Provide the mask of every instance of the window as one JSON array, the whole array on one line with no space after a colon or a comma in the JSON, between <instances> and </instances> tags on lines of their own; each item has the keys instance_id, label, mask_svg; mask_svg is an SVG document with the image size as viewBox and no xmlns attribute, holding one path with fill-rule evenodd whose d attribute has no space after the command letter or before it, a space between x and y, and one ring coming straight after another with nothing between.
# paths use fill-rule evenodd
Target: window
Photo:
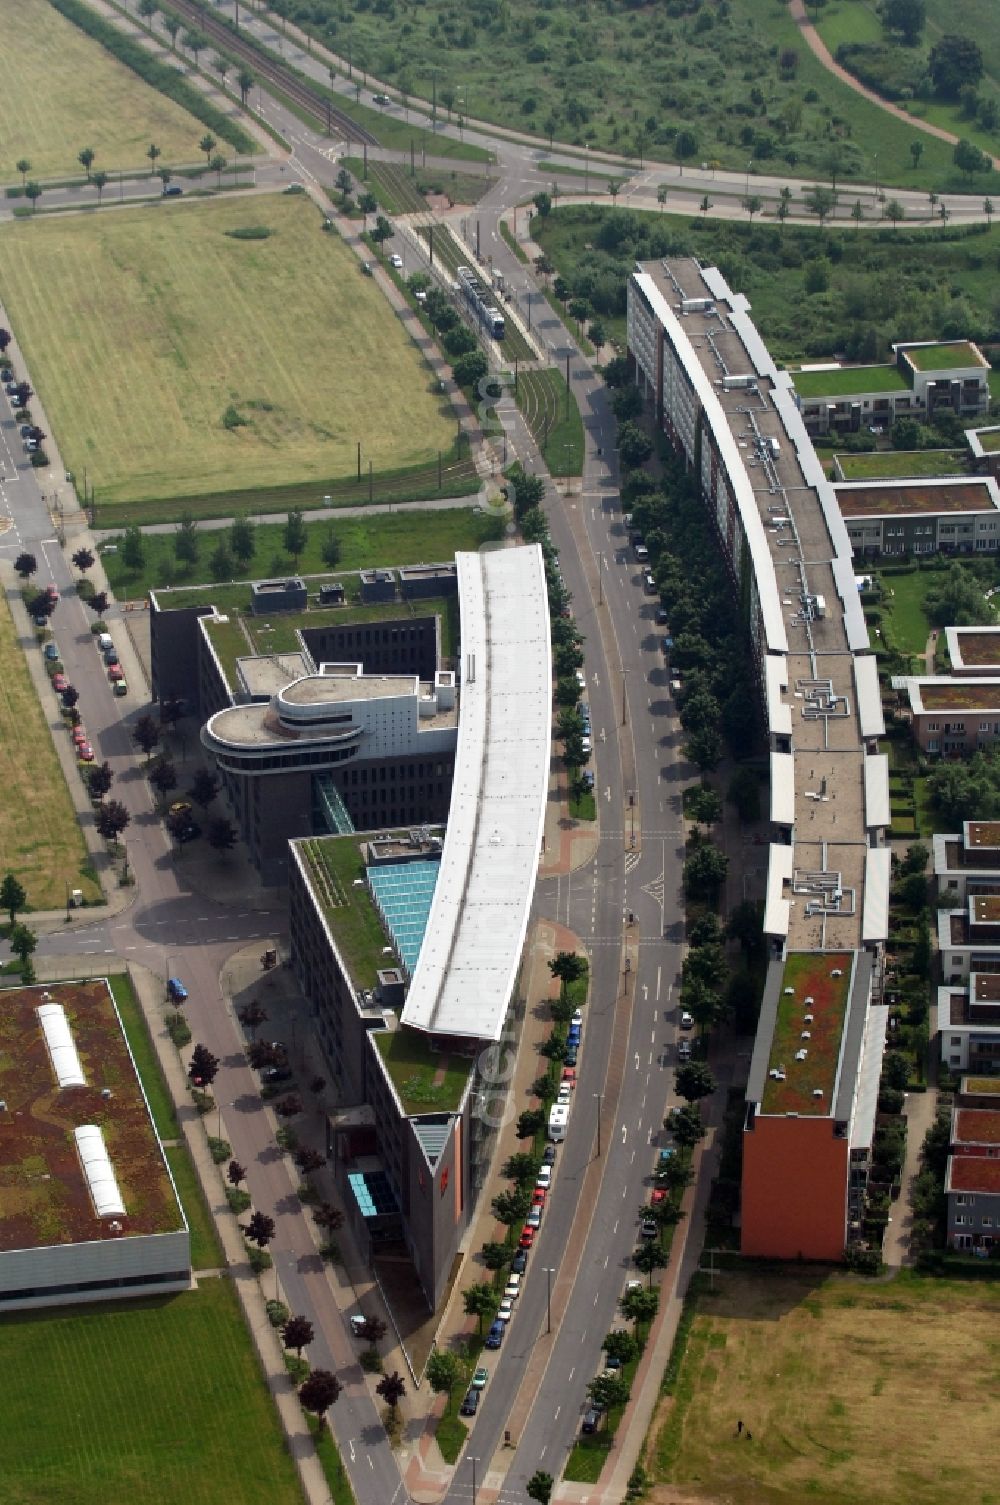
<instances>
[{"instance_id":1,"label":"window","mask_svg":"<svg viewBox=\"0 0 1000 1505\"><path fill-rule=\"evenodd\" d=\"M954 1219L955 1226L964 1226L966 1221L964 1214L957 1214ZM960 1197L959 1199L960 1203L962 1200Z\"/></svg>"},{"instance_id":2,"label":"window","mask_svg":"<svg viewBox=\"0 0 1000 1505\"><path fill-rule=\"evenodd\" d=\"M981 1226L984 1228L993 1228L993 1220L992 1216L983 1216L981 1220Z\"/></svg>"}]
</instances>

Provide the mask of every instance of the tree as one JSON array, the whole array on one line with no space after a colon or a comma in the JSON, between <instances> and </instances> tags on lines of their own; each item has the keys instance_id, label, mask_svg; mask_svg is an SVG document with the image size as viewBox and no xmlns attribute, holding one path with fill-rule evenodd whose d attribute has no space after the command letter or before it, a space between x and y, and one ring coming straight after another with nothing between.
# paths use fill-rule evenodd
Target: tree
<instances>
[{"instance_id":1,"label":"tree","mask_svg":"<svg viewBox=\"0 0 1000 1505\"><path fill-rule=\"evenodd\" d=\"M384 1399L394 1417L400 1402L405 1395L406 1389L405 1383L398 1371L394 1371L389 1375L385 1376L376 1387L376 1392Z\"/></svg>"},{"instance_id":2,"label":"tree","mask_svg":"<svg viewBox=\"0 0 1000 1505\"><path fill-rule=\"evenodd\" d=\"M558 978L563 984L571 984L582 979L586 974L587 968L586 959L577 953L565 951L558 953L549 963L549 970L553 977Z\"/></svg>"},{"instance_id":3,"label":"tree","mask_svg":"<svg viewBox=\"0 0 1000 1505\"><path fill-rule=\"evenodd\" d=\"M429 1384L434 1394L445 1394L447 1398L447 1409L450 1411L453 1391L462 1377L463 1367L457 1355L449 1351L438 1348L434 1350L427 1361L425 1372Z\"/></svg>"},{"instance_id":4,"label":"tree","mask_svg":"<svg viewBox=\"0 0 1000 1505\"><path fill-rule=\"evenodd\" d=\"M691 790L688 796L685 812L690 820L707 825L718 822L722 816L722 802L720 796L712 789L706 786L699 786Z\"/></svg>"},{"instance_id":5,"label":"tree","mask_svg":"<svg viewBox=\"0 0 1000 1505\"><path fill-rule=\"evenodd\" d=\"M526 472L520 462L514 462L505 474L504 483L505 494L513 509L515 517L519 520L528 512L539 506L544 499L545 485L542 477Z\"/></svg>"},{"instance_id":6,"label":"tree","mask_svg":"<svg viewBox=\"0 0 1000 1505\"><path fill-rule=\"evenodd\" d=\"M159 726L152 716L146 714L139 718L133 727L132 738L148 760L153 750L160 741L161 731Z\"/></svg>"},{"instance_id":7,"label":"tree","mask_svg":"<svg viewBox=\"0 0 1000 1505\"><path fill-rule=\"evenodd\" d=\"M315 1334L313 1325L306 1316L291 1316L282 1328L282 1335L285 1347L294 1351L297 1357L301 1358L302 1349L306 1347L313 1341Z\"/></svg>"},{"instance_id":8,"label":"tree","mask_svg":"<svg viewBox=\"0 0 1000 1505\"><path fill-rule=\"evenodd\" d=\"M161 181L161 191L166 189L173 176L171 171L165 167L157 170L157 175Z\"/></svg>"},{"instance_id":9,"label":"tree","mask_svg":"<svg viewBox=\"0 0 1000 1505\"><path fill-rule=\"evenodd\" d=\"M181 26L179 18L171 12L166 12L164 16L164 27L171 39L171 49L175 51L176 45L176 38Z\"/></svg>"},{"instance_id":10,"label":"tree","mask_svg":"<svg viewBox=\"0 0 1000 1505\"><path fill-rule=\"evenodd\" d=\"M29 159L21 158L16 163L16 170L22 175L22 190L25 186L27 173L31 170L32 165Z\"/></svg>"},{"instance_id":11,"label":"tree","mask_svg":"<svg viewBox=\"0 0 1000 1505\"><path fill-rule=\"evenodd\" d=\"M387 1324L381 1319L374 1316L367 1316L360 1330L359 1336L370 1346L374 1347L385 1338L387 1331Z\"/></svg>"},{"instance_id":12,"label":"tree","mask_svg":"<svg viewBox=\"0 0 1000 1505\"><path fill-rule=\"evenodd\" d=\"M83 576L95 564L95 557L89 548L81 547L72 556L72 562Z\"/></svg>"},{"instance_id":13,"label":"tree","mask_svg":"<svg viewBox=\"0 0 1000 1505\"><path fill-rule=\"evenodd\" d=\"M889 219L895 229L899 221L905 219L905 209L898 199L893 198L889 200L885 207L884 211L885 217Z\"/></svg>"},{"instance_id":14,"label":"tree","mask_svg":"<svg viewBox=\"0 0 1000 1505\"><path fill-rule=\"evenodd\" d=\"M947 33L938 40L932 49L928 61L928 69L935 91L944 98L957 99L962 88L978 84L984 72L983 54L977 43L971 39L957 34Z\"/></svg>"},{"instance_id":15,"label":"tree","mask_svg":"<svg viewBox=\"0 0 1000 1505\"><path fill-rule=\"evenodd\" d=\"M668 188L666 184L659 184L657 191L657 201L661 208L661 213L666 203L668 195Z\"/></svg>"},{"instance_id":16,"label":"tree","mask_svg":"<svg viewBox=\"0 0 1000 1505\"><path fill-rule=\"evenodd\" d=\"M323 1428L326 1413L336 1402L342 1391L342 1384L332 1372L321 1368L312 1370L300 1388L298 1394L303 1408L317 1416L320 1428Z\"/></svg>"},{"instance_id":17,"label":"tree","mask_svg":"<svg viewBox=\"0 0 1000 1505\"><path fill-rule=\"evenodd\" d=\"M313 1210L313 1221L329 1235L338 1231L343 1224L343 1213L331 1203L322 1203Z\"/></svg>"},{"instance_id":18,"label":"tree","mask_svg":"<svg viewBox=\"0 0 1000 1505\"><path fill-rule=\"evenodd\" d=\"M627 469L635 469L652 455L652 444L646 433L634 422L629 421L620 425L618 432L618 446L622 465Z\"/></svg>"},{"instance_id":19,"label":"tree","mask_svg":"<svg viewBox=\"0 0 1000 1505\"><path fill-rule=\"evenodd\" d=\"M24 187L24 195L32 205L32 211L35 212L37 208L37 201L42 195L43 191L41 185L36 181L30 179Z\"/></svg>"},{"instance_id":20,"label":"tree","mask_svg":"<svg viewBox=\"0 0 1000 1505\"><path fill-rule=\"evenodd\" d=\"M365 191L358 196L358 206L362 213L363 217L363 231L367 230L367 219L369 215L377 212L378 204L375 195L370 191Z\"/></svg>"},{"instance_id":21,"label":"tree","mask_svg":"<svg viewBox=\"0 0 1000 1505\"><path fill-rule=\"evenodd\" d=\"M217 145L216 139L210 133L206 133L201 139L199 143L199 149L205 152L207 164ZM188 35L188 44L190 48L190 32Z\"/></svg>"},{"instance_id":22,"label":"tree","mask_svg":"<svg viewBox=\"0 0 1000 1505\"><path fill-rule=\"evenodd\" d=\"M697 1106L693 1103L688 1103L670 1119L670 1128L677 1144L685 1148L692 1149L703 1138L706 1131Z\"/></svg>"},{"instance_id":23,"label":"tree","mask_svg":"<svg viewBox=\"0 0 1000 1505\"><path fill-rule=\"evenodd\" d=\"M481 351L477 350L463 355L455 361L452 368L455 381L461 388L476 388L481 381L487 376L489 369L487 358Z\"/></svg>"},{"instance_id":24,"label":"tree","mask_svg":"<svg viewBox=\"0 0 1000 1505\"><path fill-rule=\"evenodd\" d=\"M176 558L182 563L192 567L197 561L200 545L197 525L191 513L185 513L182 518L174 537L174 551Z\"/></svg>"},{"instance_id":25,"label":"tree","mask_svg":"<svg viewBox=\"0 0 1000 1505\"><path fill-rule=\"evenodd\" d=\"M551 196L548 192L543 190L536 194L533 199L534 205L539 216L544 219L551 213L552 207L552 200Z\"/></svg>"},{"instance_id":26,"label":"tree","mask_svg":"<svg viewBox=\"0 0 1000 1505\"><path fill-rule=\"evenodd\" d=\"M678 163L680 175L683 175L683 162L696 155L698 148L697 137L689 130L684 129L677 132L674 139L673 153L675 161Z\"/></svg>"},{"instance_id":27,"label":"tree","mask_svg":"<svg viewBox=\"0 0 1000 1505\"><path fill-rule=\"evenodd\" d=\"M233 555L243 567L247 566L253 558L256 547L256 526L246 514L239 514L234 520L229 531L229 543Z\"/></svg>"},{"instance_id":28,"label":"tree","mask_svg":"<svg viewBox=\"0 0 1000 1505\"><path fill-rule=\"evenodd\" d=\"M605 326L603 322L599 320L591 320L589 326L588 335L598 354L607 341L607 335Z\"/></svg>"},{"instance_id":29,"label":"tree","mask_svg":"<svg viewBox=\"0 0 1000 1505\"><path fill-rule=\"evenodd\" d=\"M27 906L27 892L13 873L7 872L0 884L0 907L8 914L10 925L14 926L17 914Z\"/></svg>"},{"instance_id":30,"label":"tree","mask_svg":"<svg viewBox=\"0 0 1000 1505\"><path fill-rule=\"evenodd\" d=\"M991 228L992 217L994 212L994 208L993 201L988 197L983 200L983 212L987 220L988 228Z\"/></svg>"},{"instance_id":31,"label":"tree","mask_svg":"<svg viewBox=\"0 0 1000 1505\"><path fill-rule=\"evenodd\" d=\"M97 618L102 617L109 607L110 603L107 591L97 592L88 598L86 603Z\"/></svg>"},{"instance_id":32,"label":"tree","mask_svg":"<svg viewBox=\"0 0 1000 1505\"><path fill-rule=\"evenodd\" d=\"M239 1187L246 1178L247 1173L246 1168L235 1159L231 1159L227 1168L227 1178L230 1184L235 1187Z\"/></svg>"},{"instance_id":33,"label":"tree","mask_svg":"<svg viewBox=\"0 0 1000 1505\"><path fill-rule=\"evenodd\" d=\"M321 557L329 569L336 569L341 557L341 542L332 526L327 530L321 545Z\"/></svg>"},{"instance_id":34,"label":"tree","mask_svg":"<svg viewBox=\"0 0 1000 1505\"><path fill-rule=\"evenodd\" d=\"M513 1226L526 1217L531 1205L531 1192L526 1186L519 1185L501 1192L492 1199L492 1209L498 1221L508 1226Z\"/></svg>"},{"instance_id":35,"label":"tree","mask_svg":"<svg viewBox=\"0 0 1000 1505\"><path fill-rule=\"evenodd\" d=\"M85 147L78 155L78 161L84 168L86 173L87 181L90 182L91 178L91 167L95 158L95 151L89 147Z\"/></svg>"},{"instance_id":36,"label":"tree","mask_svg":"<svg viewBox=\"0 0 1000 1505\"><path fill-rule=\"evenodd\" d=\"M684 747L685 754L703 775L717 767L723 752L722 738L715 726L708 725L698 727L687 736Z\"/></svg>"},{"instance_id":37,"label":"tree","mask_svg":"<svg viewBox=\"0 0 1000 1505\"><path fill-rule=\"evenodd\" d=\"M659 1294L651 1289L634 1288L625 1292L621 1299L620 1304L623 1315L638 1324L651 1322L655 1318L658 1308Z\"/></svg>"},{"instance_id":38,"label":"tree","mask_svg":"<svg viewBox=\"0 0 1000 1505\"><path fill-rule=\"evenodd\" d=\"M174 763L162 755L156 761L149 771L148 777L150 783L160 797L164 798L168 793L177 787L177 775Z\"/></svg>"},{"instance_id":39,"label":"tree","mask_svg":"<svg viewBox=\"0 0 1000 1505\"><path fill-rule=\"evenodd\" d=\"M521 1186L531 1186L537 1176L538 1164L535 1155L524 1151L512 1154L504 1163L501 1174Z\"/></svg>"},{"instance_id":40,"label":"tree","mask_svg":"<svg viewBox=\"0 0 1000 1505\"><path fill-rule=\"evenodd\" d=\"M112 800L102 804L95 816L95 826L100 836L107 841L116 841L129 824L131 819L130 813L121 802Z\"/></svg>"},{"instance_id":41,"label":"tree","mask_svg":"<svg viewBox=\"0 0 1000 1505\"><path fill-rule=\"evenodd\" d=\"M615 1329L609 1332L604 1339L602 1346L609 1358L618 1360L621 1365L627 1364L636 1354L637 1346L634 1337L628 1331Z\"/></svg>"},{"instance_id":42,"label":"tree","mask_svg":"<svg viewBox=\"0 0 1000 1505\"><path fill-rule=\"evenodd\" d=\"M199 1043L194 1046L188 1068L188 1075L191 1081L197 1086L210 1086L217 1075L220 1063L219 1059L204 1045Z\"/></svg>"},{"instance_id":43,"label":"tree","mask_svg":"<svg viewBox=\"0 0 1000 1505\"><path fill-rule=\"evenodd\" d=\"M763 199L760 195L754 194L745 196L742 200L742 207L746 210L749 219L752 224L753 216L761 211L764 203Z\"/></svg>"},{"instance_id":44,"label":"tree","mask_svg":"<svg viewBox=\"0 0 1000 1505\"><path fill-rule=\"evenodd\" d=\"M940 626L950 625L965 626L992 621L993 616L980 584L957 561L951 567L943 582L928 590L926 596L926 609L932 624Z\"/></svg>"},{"instance_id":45,"label":"tree","mask_svg":"<svg viewBox=\"0 0 1000 1505\"><path fill-rule=\"evenodd\" d=\"M629 1397L629 1385L618 1373L605 1371L587 1384L587 1390L594 1404L604 1411L608 1411L616 1407L625 1405Z\"/></svg>"},{"instance_id":46,"label":"tree","mask_svg":"<svg viewBox=\"0 0 1000 1505\"><path fill-rule=\"evenodd\" d=\"M221 54L217 54L212 58L211 65L214 70L218 73L221 85L224 90L226 78L232 66L228 58Z\"/></svg>"},{"instance_id":47,"label":"tree","mask_svg":"<svg viewBox=\"0 0 1000 1505\"><path fill-rule=\"evenodd\" d=\"M238 1017L242 1025L250 1031L251 1041L255 1039L257 1029L270 1018L267 1010L258 1000L253 1000L238 1010Z\"/></svg>"},{"instance_id":48,"label":"tree","mask_svg":"<svg viewBox=\"0 0 1000 1505\"><path fill-rule=\"evenodd\" d=\"M902 1091L906 1089L910 1076L910 1069L908 1059L898 1051L887 1051L883 1057L882 1070L882 1078L889 1087Z\"/></svg>"},{"instance_id":49,"label":"tree","mask_svg":"<svg viewBox=\"0 0 1000 1505\"><path fill-rule=\"evenodd\" d=\"M832 214L837 202L837 195L834 190L823 185L814 185L803 194L803 200L808 211L816 215L819 220L821 228L825 226L826 219Z\"/></svg>"},{"instance_id":50,"label":"tree","mask_svg":"<svg viewBox=\"0 0 1000 1505\"><path fill-rule=\"evenodd\" d=\"M210 846L216 851L223 852L231 850L237 840L237 833L231 821L225 817L218 817L209 822L206 832L206 838Z\"/></svg>"},{"instance_id":51,"label":"tree","mask_svg":"<svg viewBox=\"0 0 1000 1505\"><path fill-rule=\"evenodd\" d=\"M35 594L27 603L29 612L33 619L43 619L47 621L55 610L56 602L45 590Z\"/></svg>"},{"instance_id":52,"label":"tree","mask_svg":"<svg viewBox=\"0 0 1000 1505\"><path fill-rule=\"evenodd\" d=\"M678 1094L689 1102L711 1095L715 1091L717 1083L706 1062L691 1060L678 1065L675 1075L675 1083Z\"/></svg>"},{"instance_id":53,"label":"tree","mask_svg":"<svg viewBox=\"0 0 1000 1505\"><path fill-rule=\"evenodd\" d=\"M227 165L227 158L222 153L214 153L208 164L210 170L216 171L218 187L221 189L222 174Z\"/></svg>"},{"instance_id":54,"label":"tree","mask_svg":"<svg viewBox=\"0 0 1000 1505\"><path fill-rule=\"evenodd\" d=\"M128 570L137 573L143 569L145 562L145 546L141 531L135 524L125 529L120 546L121 560Z\"/></svg>"},{"instance_id":55,"label":"tree","mask_svg":"<svg viewBox=\"0 0 1000 1505\"><path fill-rule=\"evenodd\" d=\"M910 152L914 171L918 166L924 150L923 142L917 139L910 143Z\"/></svg>"},{"instance_id":56,"label":"tree","mask_svg":"<svg viewBox=\"0 0 1000 1505\"><path fill-rule=\"evenodd\" d=\"M32 552L24 551L17 556L14 562L15 571L22 580L26 582L37 570L37 558Z\"/></svg>"},{"instance_id":57,"label":"tree","mask_svg":"<svg viewBox=\"0 0 1000 1505\"><path fill-rule=\"evenodd\" d=\"M29 980L27 973L32 970L30 962L30 958L37 946L37 937L29 927L21 923L13 923L9 932L8 939L11 951L18 959L21 965L23 982Z\"/></svg>"},{"instance_id":58,"label":"tree","mask_svg":"<svg viewBox=\"0 0 1000 1505\"><path fill-rule=\"evenodd\" d=\"M102 800L109 792L112 786L113 774L110 764L106 761L101 764L94 764L88 769L87 776L88 791L91 799Z\"/></svg>"},{"instance_id":59,"label":"tree","mask_svg":"<svg viewBox=\"0 0 1000 1505\"><path fill-rule=\"evenodd\" d=\"M511 1262L512 1254L510 1246L505 1243L489 1241L482 1248L480 1252L482 1261L486 1268L492 1272L504 1269Z\"/></svg>"},{"instance_id":60,"label":"tree","mask_svg":"<svg viewBox=\"0 0 1000 1505\"><path fill-rule=\"evenodd\" d=\"M669 1258L661 1246L659 1241L655 1239L648 1239L642 1241L636 1249L633 1256L634 1263L641 1272L647 1274L650 1288L652 1284L652 1274L654 1270L664 1268Z\"/></svg>"},{"instance_id":61,"label":"tree","mask_svg":"<svg viewBox=\"0 0 1000 1505\"><path fill-rule=\"evenodd\" d=\"M145 155L150 159L151 167L151 176L155 175L156 167L156 161L162 154L161 148L154 143L150 143Z\"/></svg>"},{"instance_id":62,"label":"tree","mask_svg":"<svg viewBox=\"0 0 1000 1505\"><path fill-rule=\"evenodd\" d=\"M308 540L307 530L301 510L293 510L288 513L282 535L283 545L287 553L291 555L297 568L299 558L306 548Z\"/></svg>"},{"instance_id":63,"label":"tree","mask_svg":"<svg viewBox=\"0 0 1000 1505\"><path fill-rule=\"evenodd\" d=\"M990 164L987 156L971 142L962 137L956 144L953 153L953 161L960 171L970 177L976 173L988 170Z\"/></svg>"},{"instance_id":64,"label":"tree","mask_svg":"<svg viewBox=\"0 0 1000 1505\"><path fill-rule=\"evenodd\" d=\"M726 877L728 870L728 857L706 841L693 850L684 863L683 876L685 892L691 897L714 901Z\"/></svg>"},{"instance_id":65,"label":"tree","mask_svg":"<svg viewBox=\"0 0 1000 1505\"><path fill-rule=\"evenodd\" d=\"M103 191L110 180L110 175L106 172L102 170L94 173L91 180L98 193L98 203L100 207L102 201Z\"/></svg>"},{"instance_id":66,"label":"tree","mask_svg":"<svg viewBox=\"0 0 1000 1505\"><path fill-rule=\"evenodd\" d=\"M925 0L883 0L881 8L882 23L887 29L900 32L906 45L914 46L917 42L926 22L926 11Z\"/></svg>"},{"instance_id":67,"label":"tree","mask_svg":"<svg viewBox=\"0 0 1000 1505\"><path fill-rule=\"evenodd\" d=\"M545 1114L542 1108L523 1110L518 1116L515 1132L518 1139L530 1139L543 1128L545 1123Z\"/></svg>"},{"instance_id":68,"label":"tree","mask_svg":"<svg viewBox=\"0 0 1000 1505\"><path fill-rule=\"evenodd\" d=\"M484 1282L474 1284L466 1288L463 1294L463 1303L466 1316L476 1317L479 1335L482 1335L483 1318L493 1318L497 1309L498 1297L493 1285Z\"/></svg>"},{"instance_id":69,"label":"tree","mask_svg":"<svg viewBox=\"0 0 1000 1505\"><path fill-rule=\"evenodd\" d=\"M275 1232L275 1223L273 1218L259 1211L254 1211L244 1229L247 1239L263 1250L273 1240Z\"/></svg>"},{"instance_id":70,"label":"tree","mask_svg":"<svg viewBox=\"0 0 1000 1505\"><path fill-rule=\"evenodd\" d=\"M527 1495L539 1505L549 1505L554 1484L553 1476L543 1470L536 1470L526 1483L525 1488Z\"/></svg>"},{"instance_id":71,"label":"tree","mask_svg":"<svg viewBox=\"0 0 1000 1505\"><path fill-rule=\"evenodd\" d=\"M247 97L255 82L255 76L248 68L242 68L237 75L237 82L241 98L241 105L245 110L247 103Z\"/></svg>"},{"instance_id":72,"label":"tree","mask_svg":"<svg viewBox=\"0 0 1000 1505\"><path fill-rule=\"evenodd\" d=\"M189 792L191 798L200 808L205 809L217 796L220 786L217 776L208 769L202 768L195 773Z\"/></svg>"},{"instance_id":73,"label":"tree","mask_svg":"<svg viewBox=\"0 0 1000 1505\"><path fill-rule=\"evenodd\" d=\"M234 571L234 563L226 535L222 534L209 559L209 569L214 580L232 579Z\"/></svg>"},{"instance_id":74,"label":"tree","mask_svg":"<svg viewBox=\"0 0 1000 1505\"><path fill-rule=\"evenodd\" d=\"M394 230L388 219L383 214L378 214L375 225L370 233L370 238L376 245L380 253L384 250L384 246L387 241L394 237Z\"/></svg>"}]
</instances>

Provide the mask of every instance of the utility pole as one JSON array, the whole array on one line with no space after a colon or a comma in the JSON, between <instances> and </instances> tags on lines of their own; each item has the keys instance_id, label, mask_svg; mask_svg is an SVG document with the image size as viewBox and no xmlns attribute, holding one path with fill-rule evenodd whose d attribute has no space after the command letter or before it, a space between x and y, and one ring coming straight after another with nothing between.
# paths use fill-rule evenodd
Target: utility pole
<instances>
[{"instance_id":1,"label":"utility pole","mask_svg":"<svg viewBox=\"0 0 1000 1505\"><path fill-rule=\"evenodd\" d=\"M476 255L478 260L480 258L481 238L481 224L479 219L476 220Z\"/></svg>"},{"instance_id":2,"label":"utility pole","mask_svg":"<svg viewBox=\"0 0 1000 1505\"><path fill-rule=\"evenodd\" d=\"M357 443L357 478L360 483L361 480L361 443L360 439Z\"/></svg>"},{"instance_id":3,"label":"utility pole","mask_svg":"<svg viewBox=\"0 0 1000 1505\"><path fill-rule=\"evenodd\" d=\"M600 1158L602 1153L601 1130L602 1093L595 1093L594 1096L597 1102L597 1157Z\"/></svg>"},{"instance_id":4,"label":"utility pole","mask_svg":"<svg viewBox=\"0 0 1000 1505\"><path fill-rule=\"evenodd\" d=\"M428 228L429 250L429 254L430 266L433 267L434 263L434 227L432 223Z\"/></svg>"},{"instance_id":5,"label":"utility pole","mask_svg":"<svg viewBox=\"0 0 1000 1505\"><path fill-rule=\"evenodd\" d=\"M546 1330L547 1334L551 1334L551 1277L554 1272L553 1267L543 1267L543 1270L547 1277L547 1326Z\"/></svg>"}]
</instances>

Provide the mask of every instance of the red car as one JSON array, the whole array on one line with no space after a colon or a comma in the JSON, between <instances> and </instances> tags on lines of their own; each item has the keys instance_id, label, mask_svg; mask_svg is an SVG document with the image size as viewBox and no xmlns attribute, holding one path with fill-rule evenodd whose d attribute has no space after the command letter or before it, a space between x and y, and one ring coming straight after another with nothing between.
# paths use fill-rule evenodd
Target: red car
<instances>
[{"instance_id":1,"label":"red car","mask_svg":"<svg viewBox=\"0 0 1000 1505\"><path fill-rule=\"evenodd\" d=\"M658 1188L652 1192L651 1199L651 1205L654 1207L664 1202L667 1198L668 1194L666 1190L662 1188Z\"/></svg>"},{"instance_id":2,"label":"red car","mask_svg":"<svg viewBox=\"0 0 1000 1505\"><path fill-rule=\"evenodd\" d=\"M59 597L59 592L57 586L53 583L49 583L46 589L46 594L50 601L58 601Z\"/></svg>"},{"instance_id":3,"label":"red car","mask_svg":"<svg viewBox=\"0 0 1000 1505\"><path fill-rule=\"evenodd\" d=\"M576 1069L573 1067L564 1067L562 1071L561 1080L575 1090L577 1079Z\"/></svg>"},{"instance_id":4,"label":"red car","mask_svg":"<svg viewBox=\"0 0 1000 1505\"><path fill-rule=\"evenodd\" d=\"M66 677L63 673L59 672L53 675L51 683L55 692L60 693L67 689L69 683Z\"/></svg>"},{"instance_id":5,"label":"red car","mask_svg":"<svg viewBox=\"0 0 1000 1505\"><path fill-rule=\"evenodd\" d=\"M92 746L86 741L81 744L77 744L77 750L79 759L84 762L93 762L95 756Z\"/></svg>"},{"instance_id":6,"label":"red car","mask_svg":"<svg viewBox=\"0 0 1000 1505\"><path fill-rule=\"evenodd\" d=\"M532 1205L536 1207L541 1207L545 1205L547 1193L545 1188L536 1187L533 1192L532 1199Z\"/></svg>"},{"instance_id":7,"label":"red car","mask_svg":"<svg viewBox=\"0 0 1000 1505\"><path fill-rule=\"evenodd\" d=\"M124 670L120 664L114 664L108 668L108 678L112 683L124 680Z\"/></svg>"},{"instance_id":8,"label":"red car","mask_svg":"<svg viewBox=\"0 0 1000 1505\"><path fill-rule=\"evenodd\" d=\"M519 1240L519 1247L526 1250L531 1248L534 1242L536 1229L525 1226Z\"/></svg>"},{"instance_id":9,"label":"red car","mask_svg":"<svg viewBox=\"0 0 1000 1505\"><path fill-rule=\"evenodd\" d=\"M81 746L87 742L87 735L84 727L81 723L73 729L72 736L72 740L77 747Z\"/></svg>"}]
</instances>

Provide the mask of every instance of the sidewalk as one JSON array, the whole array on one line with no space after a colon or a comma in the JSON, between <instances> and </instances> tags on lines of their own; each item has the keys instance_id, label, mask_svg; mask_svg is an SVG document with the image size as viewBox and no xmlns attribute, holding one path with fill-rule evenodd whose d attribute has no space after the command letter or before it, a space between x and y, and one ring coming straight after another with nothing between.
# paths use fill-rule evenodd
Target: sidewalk
<instances>
[{"instance_id":1,"label":"sidewalk","mask_svg":"<svg viewBox=\"0 0 1000 1505\"><path fill-rule=\"evenodd\" d=\"M905 1097L904 1112L907 1123L906 1155L900 1179L900 1192L892 1207L890 1218L883 1240L883 1259L885 1264L894 1271L911 1263L910 1235L913 1221L913 1212L910 1203L910 1191L914 1180L921 1173L920 1154L927 1133L934 1121L937 1110L936 1070L931 1070L926 1092L908 1092ZM930 1022L932 1048L935 1038L933 1017Z\"/></svg>"}]
</instances>

